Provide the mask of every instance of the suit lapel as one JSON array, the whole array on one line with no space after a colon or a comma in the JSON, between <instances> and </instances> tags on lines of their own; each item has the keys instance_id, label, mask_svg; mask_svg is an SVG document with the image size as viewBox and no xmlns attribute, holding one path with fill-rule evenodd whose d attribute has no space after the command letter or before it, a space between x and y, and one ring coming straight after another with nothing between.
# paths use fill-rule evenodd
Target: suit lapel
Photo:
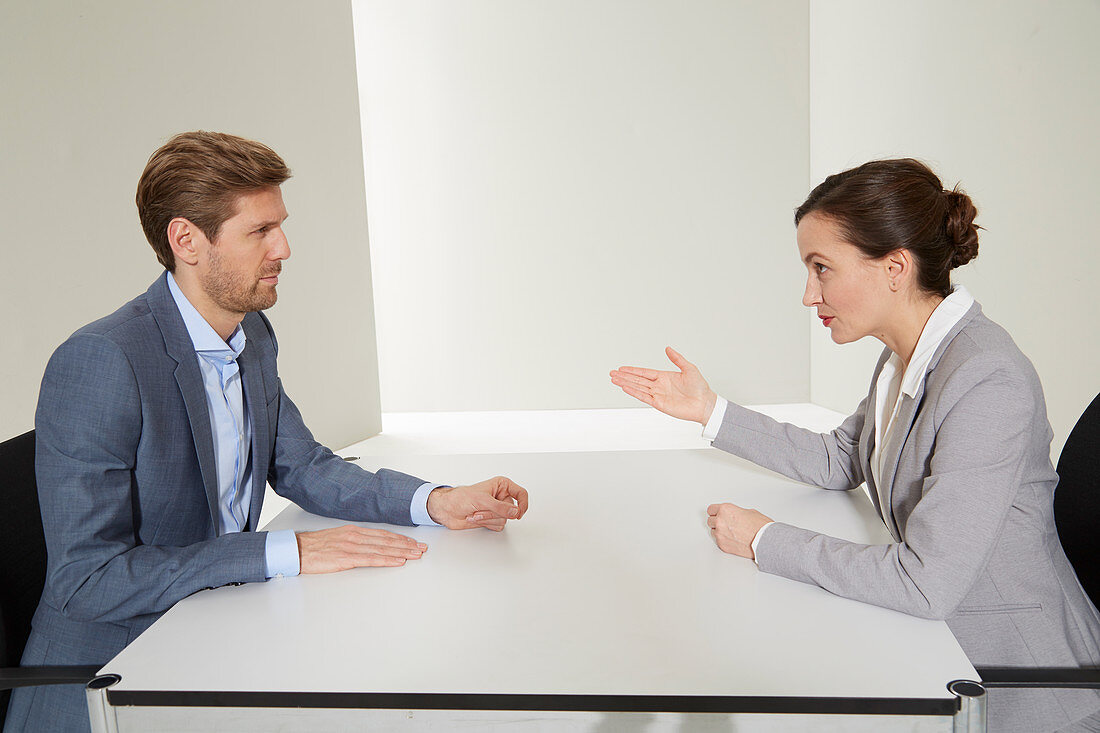
<instances>
[{"instance_id":1,"label":"suit lapel","mask_svg":"<svg viewBox=\"0 0 1100 733\"><path fill-rule=\"evenodd\" d=\"M875 430L877 418L876 411L878 377L891 352L886 348L880 358L872 378L870 391L865 406L865 412L864 423L860 439L860 458L861 464L864 468L864 477L868 489L868 493L873 505L886 525L886 518L887 514L880 501L878 487L870 468L872 455L875 445Z\"/></svg>"},{"instance_id":2,"label":"suit lapel","mask_svg":"<svg viewBox=\"0 0 1100 733\"><path fill-rule=\"evenodd\" d=\"M257 336L247 330L246 346L237 360L242 375L245 398L252 426L251 449L252 471L252 490L249 511L249 525L253 530L257 529L266 485L267 469L270 459L270 429L266 407L266 401L256 343Z\"/></svg>"},{"instance_id":3,"label":"suit lapel","mask_svg":"<svg viewBox=\"0 0 1100 733\"><path fill-rule=\"evenodd\" d=\"M868 411L865 421L863 433L861 437L860 454L861 464L865 467L864 476L867 487L867 492L876 510L885 523L886 514L879 499L878 485L870 468L872 454L875 444L875 422L876 418L873 408ZM870 402L873 406L873 394Z\"/></svg>"},{"instance_id":4,"label":"suit lapel","mask_svg":"<svg viewBox=\"0 0 1100 733\"><path fill-rule=\"evenodd\" d=\"M219 526L217 475L213 441L205 390L194 347L168 286L166 272L148 289L147 296L150 309L164 339L167 353L177 362L174 374L184 402L211 516L212 525L216 530Z\"/></svg>"},{"instance_id":5,"label":"suit lapel","mask_svg":"<svg viewBox=\"0 0 1100 733\"><path fill-rule=\"evenodd\" d=\"M892 510L895 484L901 456L925 397L927 384L946 350L954 339L973 319L981 314L980 305L975 301L971 307L946 335L937 348L913 397L902 394L902 402L889 435L880 449L883 459L882 464L883 468L882 485L887 488L887 511L881 512L891 533L897 541L901 540L900 530Z\"/></svg>"},{"instance_id":6,"label":"suit lapel","mask_svg":"<svg viewBox=\"0 0 1100 733\"><path fill-rule=\"evenodd\" d=\"M882 456L882 486L886 488L886 509L883 513L888 529L897 541L901 539L900 529L893 512L893 503L894 485L903 447L910 433L924 396L924 386L928 373L917 389L916 393L912 398L902 393L902 401L889 433L880 449Z\"/></svg>"}]
</instances>

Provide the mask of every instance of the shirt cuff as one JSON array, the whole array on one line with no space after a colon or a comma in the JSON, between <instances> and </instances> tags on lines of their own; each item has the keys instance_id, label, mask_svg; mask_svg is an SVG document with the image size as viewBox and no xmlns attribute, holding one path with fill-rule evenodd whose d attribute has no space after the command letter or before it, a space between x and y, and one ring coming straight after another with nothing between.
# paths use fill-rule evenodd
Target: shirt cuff
<instances>
[{"instance_id":1,"label":"shirt cuff","mask_svg":"<svg viewBox=\"0 0 1100 733\"><path fill-rule=\"evenodd\" d=\"M765 530L776 522L772 521L767 523L760 528L756 534L751 544L751 548L753 553L753 562L758 564L756 554L758 544Z\"/></svg>"},{"instance_id":2,"label":"shirt cuff","mask_svg":"<svg viewBox=\"0 0 1100 733\"><path fill-rule=\"evenodd\" d=\"M444 487L442 484L424 483L417 489L412 498L410 506L410 514L411 520L415 525L424 526L443 526L431 519L427 507L428 496L433 489Z\"/></svg>"},{"instance_id":3,"label":"shirt cuff","mask_svg":"<svg viewBox=\"0 0 1100 733\"><path fill-rule=\"evenodd\" d=\"M267 578L282 576L292 577L300 574L300 558L295 530L268 531L265 546L265 574Z\"/></svg>"},{"instance_id":4,"label":"shirt cuff","mask_svg":"<svg viewBox=\"0 0 1100 733\"><path fill-rule=\"evenodd\" d=\"M720 396L717 396L716 402L709 419L702 433L702 437L708 441L712 441L716 438L722 423L728 402Z\"/></svg>"}]
</instances>

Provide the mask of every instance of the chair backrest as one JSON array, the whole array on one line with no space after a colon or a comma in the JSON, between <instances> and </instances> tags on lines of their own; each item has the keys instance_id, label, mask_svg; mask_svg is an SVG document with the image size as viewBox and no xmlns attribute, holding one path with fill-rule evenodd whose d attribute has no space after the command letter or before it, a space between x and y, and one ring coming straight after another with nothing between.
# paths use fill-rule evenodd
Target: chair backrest
<instances>
[{"instance_id":1,"label":"chair backrest","mask_svg":"<svg viewBox=\"0 0 1100 733\"><path fill-rule=\"evenodd\" d=\"M0 629L4 633L0 645L0 667L17 667L30 632L30 623L42 592L46 571L46 551L35 479L35 431L30 431L0 444Z\"/></svg>"},{"instance_id":2,"label":"chair backrest","mask_svg":"<svg viewBox=\"0 0 1100 733\"><path fill-rule=\"evenodd\" d=\"M1060 456L1057 467L1060 481L1054 495L1054 514L1060 540L1067 556L1073 566L1081 584L1095 606L1100 607L1100 394L1086 409L1068 437Z\"/></svg>"}]
</instances>

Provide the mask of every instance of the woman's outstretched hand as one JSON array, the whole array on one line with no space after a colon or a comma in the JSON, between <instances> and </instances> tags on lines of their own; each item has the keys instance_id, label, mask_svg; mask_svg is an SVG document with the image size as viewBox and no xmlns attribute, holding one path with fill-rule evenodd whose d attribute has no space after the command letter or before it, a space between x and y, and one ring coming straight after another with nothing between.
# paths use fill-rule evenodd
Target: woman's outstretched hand
<instances>
[{"instance_id":1,"label":"woman's outstretched hand","mask_svg":"<svg viewBox=\"0 0 1100 733\"><path fill-rule=\"evenodd\" d=\"M673 417L697 422L705 426L714 407L717 397L695 365L688 361L671 347L666 347L666 355L679 371L663 371L639 367L624 366L610 372L611 381L629 395Z\"/></svg>"}]
</instances>

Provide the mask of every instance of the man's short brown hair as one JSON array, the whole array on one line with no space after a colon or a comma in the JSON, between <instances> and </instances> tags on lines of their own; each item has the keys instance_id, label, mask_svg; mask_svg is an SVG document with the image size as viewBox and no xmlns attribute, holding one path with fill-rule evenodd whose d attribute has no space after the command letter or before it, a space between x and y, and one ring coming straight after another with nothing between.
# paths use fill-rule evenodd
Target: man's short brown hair
<instances>
[{"instance_id":1,"label":"man's short brown hair","mask_svg":"<svg viewBox=\"0 0 1100 733\"><path fill-rule=\"evenodd\" d=\"M169 271L174 271L174 257L167 235L168 222L180 216L196 225L210 241L214 241L225 221L235 215L237 199L243 194L281 185L292 173L279 155L261 143L228 134L202 131L178 133L150 157L138 184L136 202L142 227L161 264Z\"/></svg>"}]
</instances>

